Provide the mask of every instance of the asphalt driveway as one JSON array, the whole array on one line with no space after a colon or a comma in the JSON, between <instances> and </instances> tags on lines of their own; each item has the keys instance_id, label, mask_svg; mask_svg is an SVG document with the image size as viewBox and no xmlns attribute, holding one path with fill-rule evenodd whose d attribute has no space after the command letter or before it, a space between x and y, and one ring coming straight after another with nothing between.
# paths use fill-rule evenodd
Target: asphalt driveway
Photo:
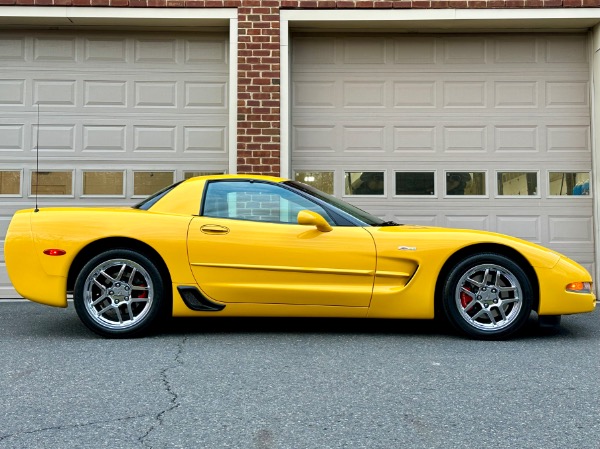
<instances>
[{"instance_id":1,"label":"asphalt driveway","mask_svg":"<svg viewBox=\"0 0 600 449\"><path fill-rule=\"evenodd\" d=\"M469 341L437 328L434 323L417 321L215 319L173 320L161 334L147 338L120 341L97 338L79 323L73 308L55 309L27 302L0 302L0 448L198 448L289 449L316 448L600 448L600 325L598 313L564 318L559 332L543 333L531 322L523 336L508 342Z\"/></svg>"}]
</instances>

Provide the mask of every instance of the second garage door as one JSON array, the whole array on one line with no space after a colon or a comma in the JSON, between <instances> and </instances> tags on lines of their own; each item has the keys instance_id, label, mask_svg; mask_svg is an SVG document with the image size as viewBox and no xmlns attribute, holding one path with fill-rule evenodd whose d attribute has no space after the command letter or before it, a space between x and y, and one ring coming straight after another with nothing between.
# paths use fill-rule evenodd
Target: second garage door
<instances>
[{"instance_id":1,"label":"second garage door","mask_svg":"<svg viewBox=\"0 0 600 449\"><path fill-rule=\"evenodd\" d=\"M560 250L593 271L594 257L592 207L588 40L586 34L505 35L438 35L411 37L397 35L321 36L294 36L292 51L292 167L295 178L340 196L379 216L405 223L484 229L513 235Z\"/></svg>"}]
</instances>

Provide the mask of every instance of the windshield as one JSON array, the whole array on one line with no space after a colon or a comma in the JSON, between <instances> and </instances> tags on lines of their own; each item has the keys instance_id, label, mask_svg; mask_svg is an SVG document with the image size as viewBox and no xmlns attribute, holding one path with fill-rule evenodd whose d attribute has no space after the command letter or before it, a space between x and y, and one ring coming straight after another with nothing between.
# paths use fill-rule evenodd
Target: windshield
<instances>
[{"instance_id":1,"label":"windshield","mask_svg":"<svg viewBox=\"0 0 600 449\"><path fill-rule=\"evenodd\" d=\"M386 225L387 222L333 196L318 190L311 186L295 181L286 181L284 184L313 196L335 208L338 209L368 225L373 226L379 226Z\"/></svg>"}]
</instances>

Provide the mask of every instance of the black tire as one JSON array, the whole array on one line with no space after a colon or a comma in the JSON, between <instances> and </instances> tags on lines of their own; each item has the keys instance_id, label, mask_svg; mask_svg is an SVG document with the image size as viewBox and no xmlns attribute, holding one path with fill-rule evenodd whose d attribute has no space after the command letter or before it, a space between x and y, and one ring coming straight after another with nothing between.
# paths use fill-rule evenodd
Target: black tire
<instances>
[{"instance_id":1,"label":"black tire","mask_svg":"<svg viewBox=\"0 0 600 449\"><path fill-rule=\"evenodd\" d=\"M104 337L117 338L137 337L147 333L156 325L168 302L168 296L160 273L156 266L148 257L135 251L124 249L113 249L99 254L88 261L77 276L74 289L74 305L79 318L90 330Z\"/></svg>"},{"instance_id":2,"label":"black tire","mask_svg":"<svg viewBox=\"0 0 600 449\"><path fill-rule=\"evenodd\" d=\"M457 264L449 273L444 283L442 300L445 315L454 328L472 338L491 340L508 338L521 330L528 320L532 309L533 299L533 287L526 273L519 265L503 255L492 253L482 253L469 256Z\"/></svg>"}]
</instances>

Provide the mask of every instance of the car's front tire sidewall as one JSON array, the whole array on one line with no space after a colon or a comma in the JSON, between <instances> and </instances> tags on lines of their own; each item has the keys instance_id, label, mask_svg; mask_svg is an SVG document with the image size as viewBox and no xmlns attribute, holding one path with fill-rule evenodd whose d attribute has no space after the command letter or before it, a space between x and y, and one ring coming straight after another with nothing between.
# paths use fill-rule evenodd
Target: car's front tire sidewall
<instances>
[{"instance_id":1,"label":"car's front tire sidewall","mask_svg":"<svg viewBox=\"0 0 600 449\"><path fill-rule=\"evenodd\" d=\"M102 337L117 338L127 338L145 335L154 328L163 312L167 301L163 280L155 264L146 256L138 252L125 249L112 249L97 255L86 263L77 277L74 288L74 305L79 318L91 330ZM107 312L100 313L103 309Z\"/></svg>"}]
</instances>

